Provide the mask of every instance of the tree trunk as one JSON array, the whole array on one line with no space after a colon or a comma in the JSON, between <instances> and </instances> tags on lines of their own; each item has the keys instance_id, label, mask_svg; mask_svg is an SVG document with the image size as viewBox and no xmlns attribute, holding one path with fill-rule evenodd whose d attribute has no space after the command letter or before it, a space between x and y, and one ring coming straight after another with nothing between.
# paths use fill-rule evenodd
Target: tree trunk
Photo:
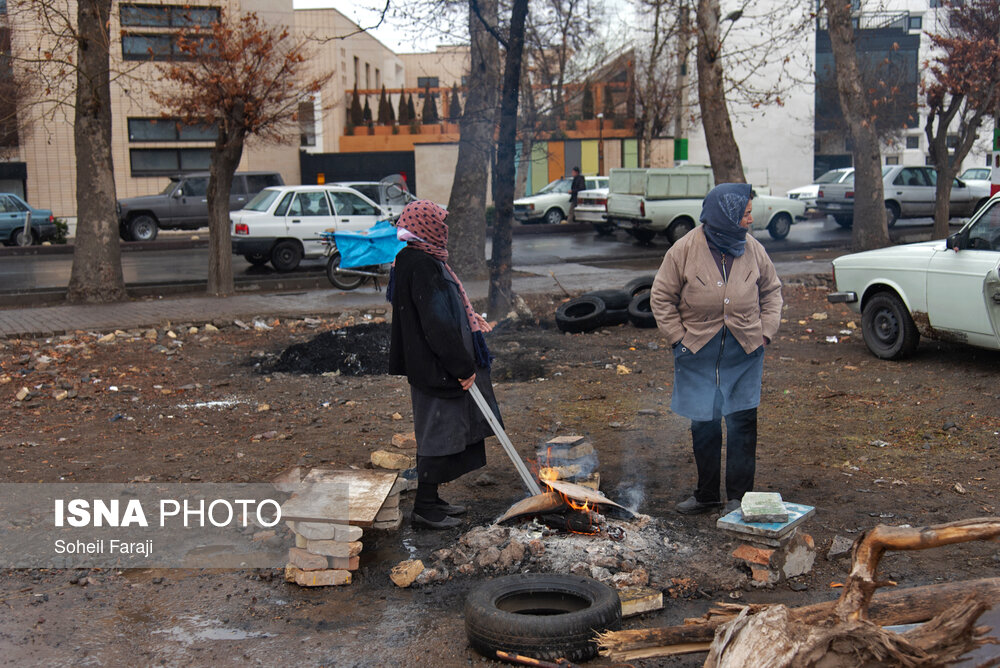
<instances>
[{"instance_id":1,"label":"tree trunk","mask_svg":"<svg viewBox=\"0 0 1000 668\"><path fill-rule=\"evenodd\" d=\"M231 228L229 203L233 178L241 158L244 144L244 137L238 133L234 136L225 137L222 130L211 153L210 174L207 190L210 241L209 248L209 261L207 283L207 294L214 296L229 296L235 292L232 264Z\"/></svg>"},{"instance_id":2,"label":"tree trunk","mask_svg":"<svg viewBox=\"0 0 1000 668\"><path fill-rule=\"evenodd\" d=\"M859 251L889 246L881 168L881 154L870 102L862 88L855 50L855 36L851 21L850 3L843 0L824 0L829 19L829 29L835 64L837 86L841 108L852 144L855 173L855 193L853 219L852 250Z\"/></svg>"},{"instance_id":3,"label":"tree trunk","mask_svg":"<svg viewBox=\"0 0 1000 668\"><path fill-rule=\"evenodd\" d=\"M502 90L499 132L494 191L496 209L490 270L489 303L488 312L493 317L502 317L509 312L514 301L512 286L512 239L513 201L515 174L515 157L518 103L526 18L528 11L528 0L513 0Z\"/></svg>"},{"instance_id":4,"label":"tree trunk","mask_svg":"<svg viewBox=\"0 0 1000 668\"><path fill-rule=\"evenodd\" d=\"M716 183L735 182L745 182L740 152L735 140L725 98L724 82L721 58L720 11L718 0L698 0L697 11L697 64L699 101L705 138Z\"/></svg>"},{"instance_id":5,"label":"tree trunk","mask_svg":"<svg viewBox=\"0 0 1000 668\"><path fill-rule=\"evenodd\" d=\"M79 0L77 7L78 37L78 57L74 136L76 160L76 179L77 225L73 261L67 296L70 302L113 302L127 299L121 265L116 193L111 150L111 119L109 69L109 40L108 25L112 0Z\"/></svg>"},{"instance_id":6,"label":"tree trunk","mask_svg":"<svg viewBox=\"0 0 1000 668\"><path fill-rule=\"evenodd\" d=\"M489 183L489 169L493 156L496 101L499 81L499 49L496 41L488 32L470 5L469 12L469 25L471 37L471 67L465 109L460 122L460 136L456 169L448 205L449 243L449 263L462 279L483 279L488 275L485 254L486 222L485 215L487 190ZM483 18L495 26L497 21L497 0L480 0L479 5Z\"/></svg>"}]
</instances>

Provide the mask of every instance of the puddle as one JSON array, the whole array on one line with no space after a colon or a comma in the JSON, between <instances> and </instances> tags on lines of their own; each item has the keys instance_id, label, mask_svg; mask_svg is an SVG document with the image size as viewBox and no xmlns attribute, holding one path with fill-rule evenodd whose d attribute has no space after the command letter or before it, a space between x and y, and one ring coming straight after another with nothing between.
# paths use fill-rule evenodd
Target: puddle
<instances>
[{"instance_id":1,"label":"puddle","mask_svg":"<svg viewBox=\"0 0 1000 668\"><path fill-rule=\"evenodd\" d=\"M238 405L250 403L248 401L234 397L226 398L225 399L193 403L189 404L180 404L176 406L179 410L204 408L215 409L230 408Z\"/></svg>"},{"instance_id":2,"label":"puddle","mask_svg":"<svg viewBox=\"0 0 1000 668\"><path fill-rule=\"evenodd\" d=\"M151 635L167 635L173 640L189 645L201 641L238 640L246 640L256 638L268 638L276 635L267 633L246 631L225 627L220 620L206 618L200 615L191 615L178 618L182 622L186 623L162 629L152 631Z\"/></svg>"}]
</instances>

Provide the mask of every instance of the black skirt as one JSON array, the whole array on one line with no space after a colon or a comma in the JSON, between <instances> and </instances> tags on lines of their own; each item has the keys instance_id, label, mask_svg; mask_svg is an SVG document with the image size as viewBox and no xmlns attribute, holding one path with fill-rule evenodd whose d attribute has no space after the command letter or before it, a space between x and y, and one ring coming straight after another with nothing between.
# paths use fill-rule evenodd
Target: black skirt
<instances>
[{"instance_id":1,"label":"black skirt","mask_svg":"<svg viewBox=\"0 0 1000 668\"><path fill-rule=\"evenodd\" d=\"M437 484L449 482L467 473L486 466L485 444L483 439L471 444L467 445L464 450L453 454L437 456L429 456L417 455L417 469L418 481Z\"/></svg>"}]
</instances>

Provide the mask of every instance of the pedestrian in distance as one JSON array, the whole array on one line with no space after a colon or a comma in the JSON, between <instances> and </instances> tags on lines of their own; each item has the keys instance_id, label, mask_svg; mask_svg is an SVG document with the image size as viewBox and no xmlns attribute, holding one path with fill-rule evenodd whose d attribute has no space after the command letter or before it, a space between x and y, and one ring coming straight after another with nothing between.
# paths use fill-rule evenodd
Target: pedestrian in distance
<instances>
[{"instance_id":1,"label":"pedestrian in distance","mask_svg":"<svg viewBox=\"0 0 1000 668\"><path fill-rule=\"evenodd\" d=\"M748 231L752 224L752 190L749 184L726 183L715 186L705 198L700 216L701 225L670 246L656 275L651 291L651 308L660 330L672 346L675 365L671 410L691 420L692 441L698 479L694 494L674 507L681 514L705 513L721 507L720 487L723 416L726 424L725 513L738 509L744 494L753 490L757 440L757 410L760 400L765 345L769 344L778 330L782 305L781 286L773 264L762 245Z\"/></svg>"},{"instance_id":2,"label":"pedestrian in distance","mask_svg":"<svg viewBox=\"0 0 1000 668\"><path fill-rule=\"evenodd\" d=\"M462 524L456 517L467 511L464 507L446 502L438 495L438 486L486 465L484 438L493 432L468 391L475 383L499 417L490 377L491 356L483 336L492 328L473 308L461 282L448 264L446 210L428 200L417 200L406 205L396 223L398 238L408 243L397 255L386 296L392 305L390 356L390 373L406 376L410 385L417 452L417 488L411 523L417 528L446 529Z\"/></svg>"},{"instance_id":3,"label":"pedestrian in distance","mask_svg":"<svg viewBox=\"0 0 1000 668\"><path fill-rule=\"evenodd\" d=\"M580 167L572 167L572 178L570 190L570 202L569 213L567 217L567 222L571 224L575 222L575 209L577 204L579 191L580 192L586 189L586 182L580 171Z\"/></svg>"}]
</instances>

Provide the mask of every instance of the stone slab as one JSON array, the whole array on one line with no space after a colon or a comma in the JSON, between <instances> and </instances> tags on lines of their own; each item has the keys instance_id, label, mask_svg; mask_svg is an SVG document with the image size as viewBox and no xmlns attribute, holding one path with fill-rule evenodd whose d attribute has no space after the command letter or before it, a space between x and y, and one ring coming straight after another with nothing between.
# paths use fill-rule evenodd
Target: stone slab
<instances>
[{"instance_id":1,"label":"stone slab","mask_svg":"<svg viewBox=\"0 0 1000 668\"><path fill-rule=\"evenodd\" d=\"M285 580L305 587L326 586L347 585L351 583L352 576L351 571L347 570L332 569L312 571L304 571L288 563L285 569Z\"/></svg>"},{"instance_id":2,"label":"stone slab","mask_svg":"<svg viewBox=\"0 0 1000 668\"><path fill-rule=\"evenodd\" d=\"M783 523L788 521L789 514L779 493L771 492L747 492L741 500L741 509L743 521L751 523Z\"/></svg>"},{"instance_id":3,"label":"stone slab","mask_svg":"<svg viewBox=\"0 0 1000 668\"><path fill-rule=\"evenodd\" d=\"M280 508L283 519L300 522L346 524L365 527L371 526L394 484L398 474L394 472L367 470L344 470L314 469L304 477L302 490L288 499Z\"/></svg>"},{"instance_id":4,"label":"stone slab","mask_svg":"<svg viewBox=\"0 0 1000 668\"><path fill-rule=\"evenodd\" d=\"M663 596L662 591L650 587L634 586L619 590L618 594L621 601L622 617L629 617L651 611L663 609Z\"/></svg>"},{"instance_id":5,"label":"stone slab","mask_svg":"<svg viewBox=\"0 0 1000 668\"><path fill-rule=\"evenodd\" d=\"M567 435L556 437L547 441L546 445L553 447L571 447L579 444L583 442L585 436L575 435Z\"/></svg>"},{"instance_id":6,"label":"stone slab","mask_svg":"<svg viewBox=\"0 0 1000 668\"><path fill-rule=\"evenodd\" d=\"M747 535L757 536L775 539L779 539L793 531L796 527L804 522L809 517L815 513L815 507L805 505L785 502L785 506L789 514L788 521L781 523L750 523L743 520L741 510L737 509L717 519L717 528L736 534L742 538Z\"/></svg>"}]
</instances>

